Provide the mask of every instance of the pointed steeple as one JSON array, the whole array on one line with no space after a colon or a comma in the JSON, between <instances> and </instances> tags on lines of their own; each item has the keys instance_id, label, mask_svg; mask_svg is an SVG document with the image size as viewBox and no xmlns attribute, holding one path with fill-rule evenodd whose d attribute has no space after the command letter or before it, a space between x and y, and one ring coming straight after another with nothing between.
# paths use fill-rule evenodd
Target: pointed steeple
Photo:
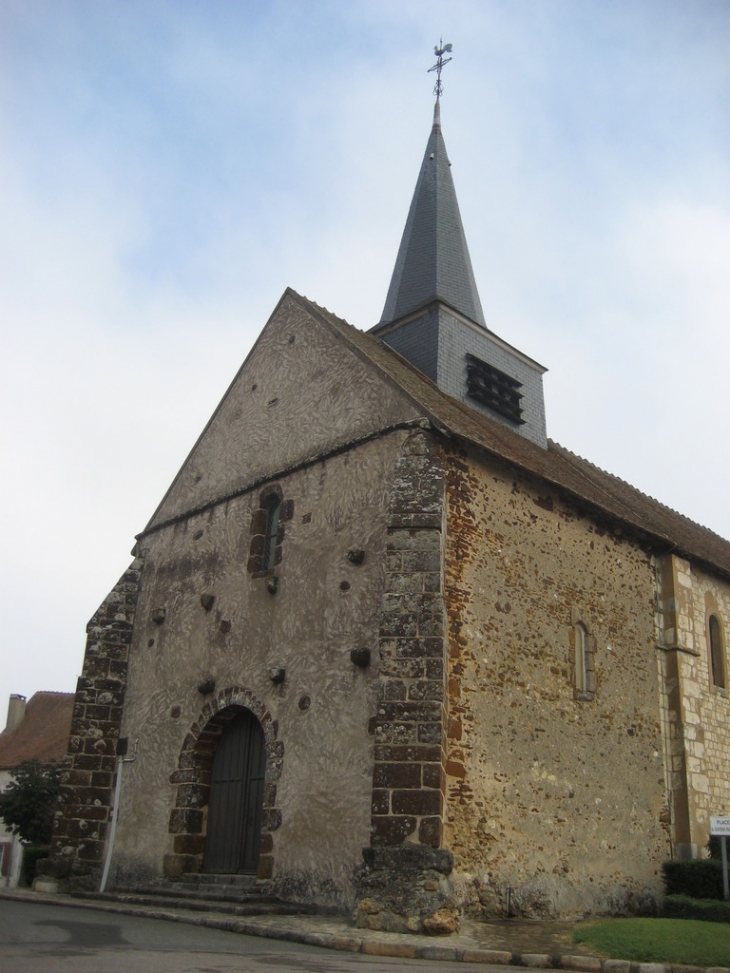
<instances>
[{"instance_id":1,"label":"pointed steeple","mask_svg":"<svg viewBox=\"0 0 730 973\"><path fill-rule=\"evenodd\" d=\"M484 317L473 272L440 123L440 103L436 100L433 124L420 171L381 319L381 325L397 320L436 300L440 300L472 321L486 328Z\"/></svg>"},{"instance_id":2,"label":"pointed steeple","mask_svg":"<svg viewBox=\"0 0 730 973\"><path fill-rule=\"evenodd\" d=\"M546 449L547 443L542 375L546 369L487 329L470 260L440 122L441 69L451 59L442 57L451 51L451 45L440 44L434 49L438 59L431 71L438 71L433 124L418 178L380 323L371 331L434 382L438 389Z\"/></svg>"}]
</instances>

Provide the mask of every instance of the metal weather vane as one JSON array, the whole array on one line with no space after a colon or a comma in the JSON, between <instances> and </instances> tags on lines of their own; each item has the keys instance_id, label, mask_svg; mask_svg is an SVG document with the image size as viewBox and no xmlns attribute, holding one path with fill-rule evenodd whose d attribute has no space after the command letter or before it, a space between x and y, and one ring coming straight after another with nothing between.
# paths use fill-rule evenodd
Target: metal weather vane
<instances>
[{"instance_id":1,"label":"metal weather vane","mask_svg":"<svg viewBox=\"0 0 730 973\"><path fill-rule=\"evenodd\" d=\"M450 54L452 50L452 43L444 44L441 38L438 45L433 49L437 57L437 63L429 69L427 73L437 71L437 79L434 88L434 93L438 101L443 91L443 87L441 81L441 72L444 66L452 60L452 57L444 57L444 54Z\"/></svg>"}]
</instances>

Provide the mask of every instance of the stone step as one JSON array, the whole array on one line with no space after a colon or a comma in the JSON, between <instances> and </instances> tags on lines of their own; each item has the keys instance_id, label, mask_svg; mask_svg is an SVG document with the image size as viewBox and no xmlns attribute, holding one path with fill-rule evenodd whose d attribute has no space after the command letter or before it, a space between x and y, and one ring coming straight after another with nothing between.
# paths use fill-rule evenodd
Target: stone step
<instances>
[{"instance_id":1,"label":"stone step","mask_svg":"<svg viewBox=\"0 0 730 973\"><path fill-rule=\"evenodd\" d=\"M186 899L225 902L257 904L262 903L276 903L280 901L277 897L270 895L265 888L260 890L249 890L235 886L206 885L202 884L190 885L183 883L175 882L167 884L158 884L128 888L118 888L112 891L116 894L127 894Z\"/></svg>"},{"instance_id":2,"label":"stone step","mask_svg":"<svg viewBox=\"0 0 730 973\"><path fill-rule=\"evenodd\" d=\"M257 888L267 886L267 882L258 879L254 873L240 873L226 874L197 872L199 873L187 873L177 879L161 882L157 884L174 885L201 885L234 886L242 888Z\"/></svg>"},{"instance_id":3,"label":"stone step","mask_svg":"<svg viewBox=\"0 0 730 973\"><path fill-rule=\"evenodd\" d=\"M253 877L238 878L227 876L205 876L201 875L194 878L184 877L177 880L167 881L161 880L152 884L150 887L158 888L174 894L178 892L192 892L201 897L214 896L266 896L270 894L270 882L257 880Z\"/></svg>"},{"instance_id":4,"label":"stone step","mask_svg":"<svg viewBox=\"0 0 730 973\"><path fill-rule=\"evenodd\" d=\"M215 885L205 885L201 884L196 886L182 885L167 889L151 888L142 890L151 894L160 894L193 898L201 898L222 901L278 901L275 897L268 894L265 890L257 891L249 891L232 887L228 889ZM136 890L119 890L122 891L143 891L136 888Z\"/></svg>"},{"instance_id":5,"label":"stone step","mask_svg":"<svg viewBox=\"0 0 730 973\"><path fill-rule=\"evenodd\" d=\"M75 897L79 898L118 902L123 904L175 909L198 912L216 912L239 916L312 914L318 910L311 906L280 901L273 897L250 897L242 899L198 897L177 894L173 892L166 893L156 887L154 890L120 891L102 893L76 892Z\"/></svg>"}]
</instances>

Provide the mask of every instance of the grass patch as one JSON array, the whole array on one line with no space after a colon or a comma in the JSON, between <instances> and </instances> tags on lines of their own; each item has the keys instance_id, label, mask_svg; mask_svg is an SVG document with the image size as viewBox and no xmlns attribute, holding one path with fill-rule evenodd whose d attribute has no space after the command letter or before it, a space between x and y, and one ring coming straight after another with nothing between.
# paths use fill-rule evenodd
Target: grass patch
<instances>
[{"instance_id":1,"label":"grass patch","mask_svg":"<svg viewBox=\"0 0 730 973\"><path fill-rule=\"evenodd\" d=\"M713 966L730 967L730 924L712 923L695 920L640 918L601 920L583 924L574 933L574 942L588 944L605 957L640 962L672 963L706 967Z\"/></svg>"}]
</instances>

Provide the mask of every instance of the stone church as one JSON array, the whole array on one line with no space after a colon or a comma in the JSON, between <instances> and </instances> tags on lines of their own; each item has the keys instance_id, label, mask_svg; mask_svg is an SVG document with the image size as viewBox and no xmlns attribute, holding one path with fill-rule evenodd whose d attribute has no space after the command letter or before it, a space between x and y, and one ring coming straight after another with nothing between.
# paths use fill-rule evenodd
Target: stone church
<instances>
[{"instance_id":1,"label":"stone church","mask_svg":"<svg viewBox=\"0 0 730 973\"><path fill-rule=\"evenodd\" d=\"M730 617L730 544L547 438L541 365L488 328L475 283L442 132L438 102L380 324L365 333L288 289L134 547L134 561L90 620L48 873L74 887L118 889L184 881L199 873L255 875L259 887L292 902L352 910L358 922L375 928L419 930L440 909L470 915L574 916L650 908L661 895L661 862L704 853L711 813L730 812L730 710L726 641Z\"/></svg>"}]
</instances>

